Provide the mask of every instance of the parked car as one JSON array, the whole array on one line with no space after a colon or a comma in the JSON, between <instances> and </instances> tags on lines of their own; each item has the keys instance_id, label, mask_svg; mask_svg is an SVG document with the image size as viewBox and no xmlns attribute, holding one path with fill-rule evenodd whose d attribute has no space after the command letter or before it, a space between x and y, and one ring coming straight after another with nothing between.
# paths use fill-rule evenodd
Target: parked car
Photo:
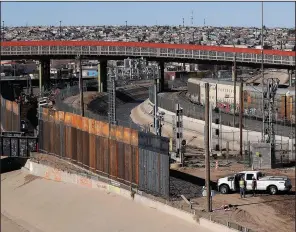
<instances>
[{"instance_id":1,"label":"parked car","mask_svg":"<svg viewBox=\"0 0 296 232\"><path fill-rule=\"evenodd\" d=\"M286 192L290 191L292 187L292 183L290 179L288 177L284 176L267 176L263 173L260 171L244 171L239 173L219 179L217 183L218 191L222 193L223 194L227 194L231 192L235 192L239 191L239 180L243 177L246 182L246 191L251 191L252 189L252 181L253 177L255 177L257 181L257 191L267 191L271 194L274 195L281 191L282 192Z\"/></svg>"}]
</instances>

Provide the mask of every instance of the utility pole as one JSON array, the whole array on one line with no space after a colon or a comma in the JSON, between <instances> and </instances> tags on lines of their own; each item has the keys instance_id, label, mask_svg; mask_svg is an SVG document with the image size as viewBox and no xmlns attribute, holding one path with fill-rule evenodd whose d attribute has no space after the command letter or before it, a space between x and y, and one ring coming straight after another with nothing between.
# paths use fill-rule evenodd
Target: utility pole
<instances>
[{"instance_id":1,"label":"utility pole","mask_svg":"<svg viewBox=\"0 0 296 232\"><path fill-rule=\"evenodd\" d=\"M205 177L206 183L206 189L207 195L206 193L207 201L207 212L211 212L212 211L211 202L211 195L210 176L210 146L209 142L210 140L209 135L210 137L210 130L209 132L210 127L210 123L213 123L209 121L209 110L210 106L209 95L210 88L209 87L209 83L205 83L205 98L206 102L205 109L205 161L206 179Z\"/></svg>"},{"instance_id":2,"label":"utility pole","mask_svg":"<svg viewBox=\"0 0 296 232\"><path fill-rule=\"evenodd\" d=\"M243 102L243 79L241 75L240 82L240 90L239 94L240 98L240 105L239 109L240 109L239 114L239 118L240 134L240 155L242 158L243 154L243 107L244 109Z\"/></svg>"},{"instance_id":3,"label":"utility pole","mask_svg":"<svg viewBox=\"0 0 296 232\"><path fill-rule=\"evenodd\" d=\"M62 21L58 21L60 22L60 38L62 38L62 29L61 25Z\"/></svg>"},{"instance_id":4,"label":"utility pole","mask_svg":"<svg viewBox=\"0 0 296 232\"><path fill-rule=\"evenodd\" d=\"M236 52L234 55L233 73L233 77L234 87L233 94L234 92L233 111L233 127L235 127L235 123L236 111L236 86L237 74L236 59Z\"/></svg>"},{"instance_id":5,"label":"utility pole","mask_svg":"<svg viewBox=\"0 0 296 232\"><path fill-rule=\"evenodd\" d=\"M79 78L79 84L80 98L80 102L81 116L84 117L84 104L83 89L83 84L82 69L81 55L78 55L77 58L79 62L79 67L80 71Z\"/></svg>"},{"instance_id":6,"label":"utility pole","mask_svg":"<svg viewBox=\"0 0 296 232\"><path fill-rule=\"evenodd\" d=\"M183 29L184 27L184 18L182 18L183 24Z\"/></svg>"},{"instance_id":7,"label":"utility pole","mask_svg":"<svg viewBox=\"0 0 296 232\"><path fill-rule=\"evenodd\" d=\"M234 61L232 69L233 77L234 88L233 93L234 93L233 104L233 127L235 127L236 108L236 88L237 74L236 57L236 52L234 52ZM235 50L235 45L232 34L232 30L231 29L231 33L230 33L233 47Z\"/></svg>"},{"instance_id":8,"label":"utility pole","mask_svg":"<svg viewBox=\"0 0 296 232\"><path fill-rule=\"evenodd\" d=\"M265 124L265 115L264 108L265 102L264 98L265 98L263 89L265 84L264 75L264 53L263 44L264 46L263 29L264 14L263 1L261 6L262 14L261 22L262 23L261 28L261 62L262 82L262 116L263 123L262 134L262 142L265 142L265 129L266 131Z\"/></svg>"},{"instance_id":9,"label":"utility pole","mask_svg":"<svg viewBox=\"0 0 296 232\"><path fill-rule=\"evenodd\" d=\"M193 15L193 11L191 11L191 24L193 28L193 18L194 20Z\"/></svg>"},{"instance_id":10,"label":"utility pole","mask_svg":"<svg viewBox=\"0 0 296 232\"><path fill-rule=\"evenodd\" d=\"M126 34L125 32L126 41L127 43L127 21L125 21L126 26L125 28Z\"/></svg>"}]
</instances>

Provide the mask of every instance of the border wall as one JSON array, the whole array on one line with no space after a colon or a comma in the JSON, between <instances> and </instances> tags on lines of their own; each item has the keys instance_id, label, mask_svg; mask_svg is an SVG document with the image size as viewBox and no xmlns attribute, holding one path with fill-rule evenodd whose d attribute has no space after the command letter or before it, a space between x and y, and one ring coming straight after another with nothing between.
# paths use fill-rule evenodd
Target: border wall
<instances>
[{"instance_id":1,"label":"border wall","mask_svg":"<svg viewBox=\"0 0 296 232\"><path fill-rule=\"evenodd\" d=\"M80 173L74 174L75 170L71 170L63 171L63 165L60 166L61 170L35 163L30 161L26 163L26 167L35 175L54 180L80 184L81 186L105 189L114 193L130 197L138 202L155 207L161 211L177 216L191 222L195 222L195 210L184 208L180 209L172 208L167 200L159 198L153 200L146 197L148 193L158 196L169 197L169 189L170 185L169 180L169 140L166 138L120 126L114 126L104 122L82 117L76 114L42 108L40 112L40 135L38 140L41 151L50 155L54 155L69 161L90 171L104 178L99 179L91 174ZM4 125L12 125L15 120L11 117L6 116L14 114L20 116L16 112L6 109L6 105L16 105L12 102L1 98L1 124L5 130L10 130L10 127ZM217 230L234 231L232 228L243 230L241 226L235 224L229 223L225 226L214 223L213 218L209 217L209 220L205 218L199 219L201 225L205 227L218 227ZM138 190L134 196L129 192L123 191L127 186L131 186L130 191L135 188ZM103 181L110 180L106 185ZM15 127L18 132L20 127ZM247 231L252 232L251 230L244 228ZM37 146L32 143L33 148ZM28 153L24 154L25 159ZM11 134L7 132L7 137Z\"/></svg>"},{"instance_id":2,"label":"border wall","mask_svg":"<svg viewBox=\"0 0 296 232\"><path fill-rule=\"evenodd\" d=\"M105 177L118 181L138 190L158 196L169 197L169 191L170 187L169 178L170 161L169 154L169 139L151 134L138 131L127 127L111 125L105 122L92 119L67 112L58 111L41 108L39 125L40 131L38 143L38 147L41 152L68 160L80 166ZM21 115L20 108L20 104L5 99L1 97L1 126L4 131L20 131L20 121ZM5 137L1 143L7 154L14 154L21 148L25 146ZM25 147L36 147L37 146L29 144ZM9 150L6 144L9 139ZM12 151L11 146L17 148ZM22 152L23 156L27 156L24 152Z\"/></svg>"},{"instance_id":3,"label":"border wall","mask_svg":"<svg viewBox=\"0 0 296 232\"><path fill-rule=\"evenodd\" d=\"M1 125L3 130L8 131L20 131L20 104L14 101L10 101L5 99L0 95L1 101L1 106L0 104L1 110Z\"/></svg>"},{"instance_id":4,"label":"border wall","mask_svg":"<svg viewBox=\"0 0 296 232\"><path fill-rule=\"evenodd\" d=\"M39 150L43 152L63 158L89 170L103 176L131 186L145 192L160 196L169 197L169 170L170 166L169 159L169 140L165 138L127 128L120 126L111 125L105 122L94 120L71 113L59 111L53 111L46 108L42 108L40 114L40 123Z\"/></svg>"}]
</instances>

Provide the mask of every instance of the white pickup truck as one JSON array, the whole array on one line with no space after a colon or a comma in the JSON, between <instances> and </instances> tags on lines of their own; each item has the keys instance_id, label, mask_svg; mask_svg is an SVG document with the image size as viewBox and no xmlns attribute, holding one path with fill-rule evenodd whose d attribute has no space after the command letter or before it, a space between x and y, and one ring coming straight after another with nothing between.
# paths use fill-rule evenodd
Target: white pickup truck
<instances>
[{"instance_id":1,"label":"white pickup truck","mask_svg":"<svg viewBox=\"0 0 296 232\"><path fill-rule=\"evenodd\" d=\"M287 192L291 190L292 186L291 180L285 176L265 176L262 172L258 171L244 171L233 175L218 179L217 183L218 191L223 194L227 194L232 191L235 192L239 191L239 180L240 180L242 176L246 182L246 191L251 191L252 189L252 181L253 177L255 177L257 181L257 191L267 191L271 194L274 195L278 193L280 191L285 191Z\"/></svg>"}]
</instances>

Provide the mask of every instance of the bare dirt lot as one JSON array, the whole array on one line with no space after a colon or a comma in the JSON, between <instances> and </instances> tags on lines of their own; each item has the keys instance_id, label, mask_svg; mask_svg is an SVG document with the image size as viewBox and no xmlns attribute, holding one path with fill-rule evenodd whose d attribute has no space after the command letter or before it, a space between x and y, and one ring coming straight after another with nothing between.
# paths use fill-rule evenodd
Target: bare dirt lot
<instances>
[{"instance_id":1,"label":"bare dirt lot","mask_svg":"<svg viewBox=\"0 0 296 232\"><path fill-rule=\"evenodd\" d=\"M217 194L217 195L213 197L213 210L219 208L223 205L230 204L234 206L229 211L221 210L217 210L210 214L215 221L219 221L224 224L228 222L232 222L255 231L262 232L267 232L275 231L288 232L295 231L295 168L291 168L289 169L284 169L266 170L265 173L273 175L285 175L292 179L293 187L291 194L273 196L263 193L254 197L250 194L247 194L245 199L241 199L239 195L235 193L226 195ZM230 167L219 167L218 170L212 169L211 174L211 180L215 182L218 178L233 174L239 171L246 169L242 164L235 164ZM181 171L200 178L204 178L205 174L205 168L181 168L180 171ZM204 197L192 199L194 203L194 208L201 210L206 209L206 199Z\"/></svg>"}]
</instances>

